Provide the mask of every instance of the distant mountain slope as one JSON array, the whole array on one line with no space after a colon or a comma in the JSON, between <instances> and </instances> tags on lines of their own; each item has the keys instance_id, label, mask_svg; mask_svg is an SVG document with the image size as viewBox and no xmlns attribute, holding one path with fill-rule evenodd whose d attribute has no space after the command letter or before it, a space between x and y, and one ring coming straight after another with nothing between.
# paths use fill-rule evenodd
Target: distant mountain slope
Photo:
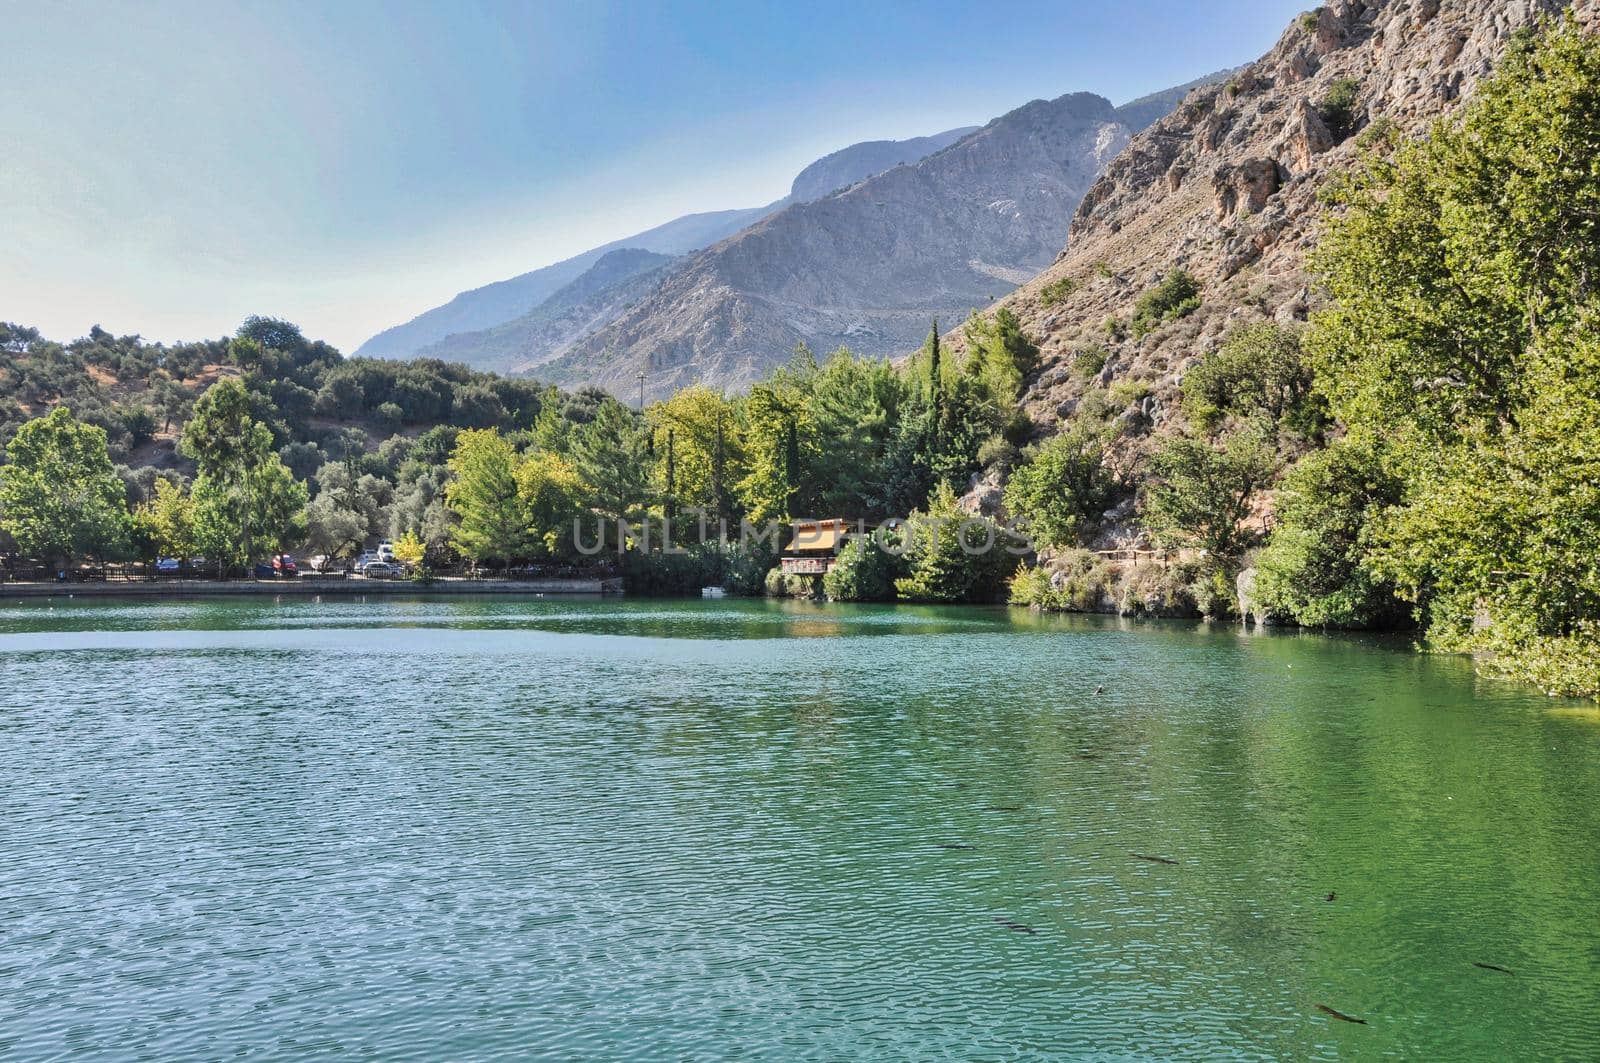
<instances>
[{"instance_id":1,"label":"distant mountain slope","mask_svg":"<svg viewBox=\"0 0 1600 1063\"><path fill-rule=\"evenodd\" d=\"M559 289L577 279L606 253L621 249L643 250L666 255L679 255L710 246L787 205L831 192L901 163L913 161L960 138L970 127L903 141L874 141L849 146L807 166L795 180L790 195L766 206L686 215L641 233L617 240L554 264L459 294L448 303L370 338L355 352L358 356L407 358L452 334L483 331L530 313ZM469 349L457 343L456 348L476 363L487 364L488 358L472 356Z\"/></svg>"},{"instance_id":2,"label":"distant mountain slope","mask_svg":"<svg viewBox=\"0 0 1600 1063\"><path fill-rule=\"evenodd\" d=\"M914 165L897 167L815 202L793 205L694 257L650 296L540 372L564 383L631 388L642 370L655 396L698 381L729 389L745 387L785 360L802 339L820 352L845 343L861 353L888 355L916 346L935 314L952 323L1034 275L1056 257L1080 197L1130 136L1108 100L1080 93L1027 104Z\"/></svg>"},{"instance_id":3,"label":"distant mountain slope","mask_svg":"<svg viewBox=\"0 0 1600 1063\"><path fill-rule=\"evenodd\" d=\"M606 244L546 267L459 294L447 304L427 311L407 323L389 328L366 341L355 353L359 357L411 358L421 349L451 334L486 329L528 313L561 288L575 280L610 251L628 248L675 256L710 245L734 233L776 209L778 205L686 215L647 231Z\"/></svg>"},{"instance_id":4,"label":"distant mountain slope","mask_svg":"<svg viewBox=\"0 0 1600 1063\"><path fill-rule=\"evenodd\" d=\"M968 126L929 136L897 141L889 140L862 142L825 156L805 168L794 180L786 203L809 202L841 190L856 182L899 165L913 163L946 147L982 127Z\"/></svg>"},{"instance_id":5,"label":"distant mountain slope","mask_svg":"<svg viewBox=\"0 0 1600 1063\"><path fill-rule=\"evenodd\" d=\"M680 258L635 248L608 251L580 276L562 288L530 312L489 329L452 334L417 351L417 356L464 363L480 370L511 372L531 370L562 354L572 342L608 322L659 284L666 268Z\"/></svg>"}]
</instances>

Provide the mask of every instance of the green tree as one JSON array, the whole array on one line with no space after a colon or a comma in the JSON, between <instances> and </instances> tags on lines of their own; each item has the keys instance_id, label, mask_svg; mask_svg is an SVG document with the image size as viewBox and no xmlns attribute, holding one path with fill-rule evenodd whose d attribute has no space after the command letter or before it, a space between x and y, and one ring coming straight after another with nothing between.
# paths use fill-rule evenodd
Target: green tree
<instances>
[{"instance_id":1,"label":"green tree","mask_svg":"<svg viewBox=\"0 0 1600 1063\"><path fill-rule=\"evenodd\" d=\"M334 557L359 551L368 540L383 536L389 528L390 508L394 492L390 482L371 474L357 474L355 462L326 463L317 470L318 493L307 508L308 544L310 548Z\"/></svg>"},{"instance_id":2,"label":"green tree","mask_svg":"<svg viewBox=\"0 0 1600 1063\"><path fill-rule=\"evenodd\" d=\"M600 406L593 419L577 434L572 447L572 461L587 491L590 506L604 517L614 520L637 520L649 504L652 465L648 451L648 435L636 415L614 399L607 398Z\"/></svg>"},{"instance_id":3,"label":"green tree","mask_svg":"<svg viewBox=\"0 0 1600 1063\"><path fill-rule=\"evenodd\" d=\"M157 479L154 483L154 496L134 510L133 519L137 539L144 544L146 558L169 557L183 559L195 556L197 549L193 504L189 494L167 479Z\"/></svg>"},{"instance_id":4,"label":"green tree","mask_svg":"<svg viewBox=\"0 0 1600 1063\"><path fill-rule=\"evenodd\" d=\"M816 423L809 406L810 380L782 370L767 381L753 387L745 403L745 448L747 472L738 485L739 496L752 521L760 522L814 516L818 499L809 474L814 471L821 451Z\"/></svg>"},{"instance_id":5,"label":"green tree","mask_svg":"<svg viewBox=\"0 0 1600 1063\"><path fill-rule=\"evenodd\" d=\"M1267 612L1307 626L1351 628L1385 626L1403 619L1404 609L1393 584L1378 572L1375 563L1379 531L1388 511L1402 500L1403 483L1386 464L1379 447L1346 439L1302 459L1283 479L1275 499L1279 523L1255 563L1258 574L1253 596Z\"/></svg>"},{"instance_id":6,"label":"green tree","mask_svg":"<svg viewBox=\"0 0 1600 1063\"><path fill-rule=\"evenodd\" d=\"M813 460L822 513L852 517L888 517L885 466L893 442L906 386L891 366L881 360L856 357L843 347L822 364L807 405L816 426L817 451Z\"/></svg>"},{"instance_id":7,"label":"green tree","mask_svg":"<svg viewBox=\"0 0 1600 1063\"><path fill-rule=\"evenodd\" d=\"M898 547L898 536L894 533L879 529L866 536L853 537L840 552L833 567L823 578L823 592L832 601L892 602L896 596L895 581L908 575L907 565L899 554L884 547L885 543L892 547Z\"/></svg>"},{"instance_id":8,"label":"green tree","mask_svg":"<svg viewBox=\"0 0 1600 1063\"><path fill-rule=\"evenodd\" d=\"M104 429L76 421L66 407L60 405L44 416L24 423L7 447L8 464L0 468L0 528L12 537L22 553L43 559L71 561L84 556L103 557L117 552L125 545L128 529L126 491L111 462Z\"/></svg>"},{"instance_id":9,"label":"green tree","mask_svg":"<svg viewBox=\"0 0 1600 1063\"><path fill-rule=\"evenodd\" d=\"M1227 571L1257 537L1247 522L1260 491L1269 484L1279 465L1275 452L1258 432L1248 431L1231 435L1219 446L1184 436L1167 441L1151 459L1156 480L1147 487L1145 514L1147 523L1163 541L1190 545L1205 551L1211 561Z\"/></svg>"},{"instance_id":10,"label":"green tree","mask_svg":"<svg viewBox=\"0 0 1600 1063\"><path fill-rule=\"evenodd\" d=\"M1490 651L1483 664L1558 692L1600 695L1600 589L1593 558L1600 525L1595 486L1599 481L1600 305L1594 282L1600 268L1600 43L1569 19L1518 45L1460 114L1386 158L1370 158L1334 192L1337 206L1313 262L1329 294L1329 308L1315 318L1307 343L1334 411L1357 439L1381 439L1404 486L1402 501L1382 520L1372 564L1424 612L1430 641L1438 647Z\"/></svg>"},{"instance_id":11,"label":"green tree","mask_svg":"<svg viewBox=\"0 0 1600 1063\"><path fill-rule=\"evenodd\" d=\"M961 512L952 489L942 482L936 486L925 511L913 513L904 528L907 575L894 581L898 596L909 600L930 602L993 601L1003 593L1004 582L1017 561L1005 548L1010 543L990 521Z\"/></svg>"},{"instance_id":12,"label":"green tree","mask_svg":"<svg viewBox=\"0 0 1600 1063\"><path fill-rule=\"evenodd\" d=\"M586 508L588 491L574 463L562 455L543 452L534 454L521 463L515 474L517 489L535 544L548 556L569 556L574 550L574 521Z\"/></svg>"},{"instance_id":13,"label":"green tree","mask_svg":"<svg viewBox=\"0 0 1600 1063\"><path fill-rule=\"evenodd\" d=\"M1313 370L1302 351L1300 328L1260 321L1234 330L1220 349L1186 371L1182 381L1182 409L1195 427L1206 433L1214 432L1229 417L1255 422L1274 433L1287 429L1307 438L1317 437L1325 421L1325 403L1315 391Z\"/></svg>"},{"instance_id":14,"label":"green tree","mask_svg":"<svg viewBox=\"0 0 1600 1063\"><path fill-rule=\"evenodd\" d=\"M1074 422L1071 427L1039 446L1024 463L1012 471L1004 491L1004 505L1011 516L1024 522L1030 536L1037 545L1074 545L1088 526L1099 519L1116 498L1117 483L1104 463L1103 445L1097 432L1081 422Z\"/></svg>"},{"instance_id":15,"label":"green tree","mask_svg":"<svg viewBox=\"0 0 1600 1063\"><path fill-rule=\"evenodd\" d=\"M272 431L254 416L254 400L240 379L227 377L215 384L199 397L179 442L179 451L195 460L200 469L191 491L197 541L201 549L221 564L249 565L260 546L275 551L304 538L307 491L276 455Z\"/></svg>"},{"instance_id":16,"label":"green tree","mask_svg":"<svg viewBox=\"0 0 1600 1063\"><path fill-rule=\"evenodd\" d=\"M446 488L446 499L459 520L452 537L453 544L464 556L478 562L493 561L505 562L529 556L533 543L529 516L518 488L517 473L524 460L505 437L493 429L466 430L460 434L448 465L453 476Z\"/></svg>"}]
</instances>

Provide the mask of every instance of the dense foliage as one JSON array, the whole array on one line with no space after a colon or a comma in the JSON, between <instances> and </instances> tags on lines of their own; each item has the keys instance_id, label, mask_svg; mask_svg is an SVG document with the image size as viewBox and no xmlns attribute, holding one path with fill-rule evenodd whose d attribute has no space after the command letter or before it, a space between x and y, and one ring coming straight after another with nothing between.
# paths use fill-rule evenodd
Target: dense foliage
<instances>
[{"instance_id":1,"label":"dense foliage","mask_svg":"<svg viewBox=\"0 0 1600 1063\"><path fill-rule=\"evenodd\" d=\"M920 508L934 489L961 490L983 461L1008 453L1031 431L1015 401L1039 353L1010 314L967 323L968 353L948 358L936 333L903 370L841 349L820 363L803 347L787 366L740 398L691 387L639 413L600 391L570 393L427 360L404 363L345 358L276 318L251 318L229 339L168 347L93 329L88 337L62 346L20 326L0 326L0 412L19 459L0 478L13 500L2 509L11 547L30 555L154 558L203 555L225 571L287 548L349 558L383 537L406 543L414 567L433 569L462 560L492 570L529 564L588 565L634 547L624 572L637 587L692 591L696 579L756 590L775 558L735 547L664 554L659 522L671 519L677 545L726 534L737 544L740 524L830 516L878 520ZM99 443L100 464L76 453L74 481L54 465L48 476L26 478L45 412L54 430ZM46 529L45 500L28 497L28 483L56 484L58 512L90 482L109 508L74 507L81 527ZM846 594L880 596L906 570L897 562Z\"/></svg>"}]
</instances>

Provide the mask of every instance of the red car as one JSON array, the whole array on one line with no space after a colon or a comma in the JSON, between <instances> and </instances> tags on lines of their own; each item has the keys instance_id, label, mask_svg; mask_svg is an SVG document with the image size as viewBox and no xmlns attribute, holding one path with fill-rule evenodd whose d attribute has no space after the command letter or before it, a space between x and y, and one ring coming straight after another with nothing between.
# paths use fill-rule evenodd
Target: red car
<instances>
[{"instance_id":1,"label":"red car","mask_svg":"<svg viewBox=\"0 0 1600 1063\"><path fill-rule=\"evenodd\" d=\"M278 577L297 577L297 566L293 556L286 554L273 556L272 564L274 575Z\"/></svg>"}]
</instances>

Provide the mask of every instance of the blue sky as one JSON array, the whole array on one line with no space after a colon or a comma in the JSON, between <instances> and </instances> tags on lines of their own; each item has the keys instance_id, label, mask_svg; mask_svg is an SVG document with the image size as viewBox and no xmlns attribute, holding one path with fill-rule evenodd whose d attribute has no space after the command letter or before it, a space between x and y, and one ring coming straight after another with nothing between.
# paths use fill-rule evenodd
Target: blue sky
<instances>
[{"instance_id":1,"label":"blue sky","mask_svg":"<svg viewBox=\"0 0 1600 1063\"><path fill-rule=\"evenodd\" d=\"M758 205L783 195L794 173L812 159L857 140L914 136L988 120L1031 99L1090 89L1119 102L1262 54L1308 0L1132 0L1038 3L575 3L163 2L108 4L0 0L6 58L0 122L0 318L37 325L54 338L73 338L94 325L169 341L225 334L252 312L286 317L344 349L465 289L516 274L691 211Z\"/></svg>"}]
</instances>

